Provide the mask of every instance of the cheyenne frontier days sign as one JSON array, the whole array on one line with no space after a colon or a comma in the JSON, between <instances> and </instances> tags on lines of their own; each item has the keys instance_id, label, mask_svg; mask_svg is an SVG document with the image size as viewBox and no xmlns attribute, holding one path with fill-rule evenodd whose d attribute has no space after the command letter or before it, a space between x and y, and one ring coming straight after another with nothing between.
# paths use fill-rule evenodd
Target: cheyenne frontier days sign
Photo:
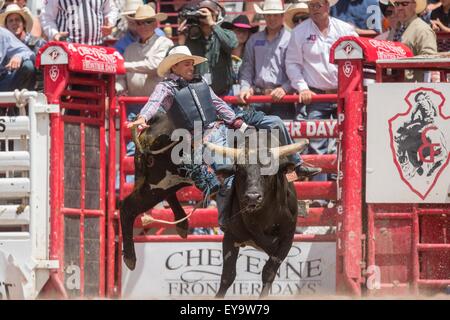
<instances>
[{"instance_id":1,"label":"cheyenne frontier days sign","mask_svg":"<svg viewBox=\"0 0 450 320\"><path fill-rule=\"evenodd\" d=\"M137 264L135 271L129 271L123 264L122 275L122 297L127 298L143 299L148 298L192 298L197 296L212 297L218 291L222 269L222 242L181 242L179 243L136 243ZM294 242L288 256L280 267L270 295L275 296L309 295L316 294L335 294L336 243L304 243ZM261 290L261 272L267 258L266 254L248 246L241 249L237 263L237 276L233 285L228 291L227 296L258 296Z\"/></svg>"}]
</instances>

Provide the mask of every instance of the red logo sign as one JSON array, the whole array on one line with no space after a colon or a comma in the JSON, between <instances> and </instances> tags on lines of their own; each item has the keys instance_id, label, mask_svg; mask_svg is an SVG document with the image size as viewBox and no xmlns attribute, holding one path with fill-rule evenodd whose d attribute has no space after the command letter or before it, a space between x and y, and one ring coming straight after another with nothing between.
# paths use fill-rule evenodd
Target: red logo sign
<instances>
[{"instance_id":1,"label":"red logo sign","mask_svg":"<svg viewBox=\"0 0 450 320\"><path fill-rule=\"evenodd\" d=\"M352 43L348 43L344 48L344 52L348 55L346 56L351 56L349 55L353 52L354 48L351 44Z\"/></svg>"},{"instance_id":2,"label":"red logo sign","mask_svg":"<svg viewBox=\"0 0 450 320\"><path fill-rule=\"evenodd\" d=\"M53 65L50 69L49 71L49 75L52 81L54 82L58 79L59 75L59 69L57 65Z\"/></svg>"},{"instance_id":3,"label":"red logo sign","mask_svg":"<svg viewBox=\"0 0 450 320\"><path fill-rule=\"evenodd\" d=\"M445 98L442 93L433 89L422 87L409 92L405 98L408 109L405 113L400 113L389 119L390 142L393 159L402 180L409 188L423 200L424 200L432 190L440 176L449 163L449 144L447 138L442 128L446 127L446 122L450 117L444 113L443 109Z\"/></svg>"},{"instance_id":4,"label":"red logo sign","mask_svg":"<svg viewBox=\"0 0 450 320\"><path fill-rule=\"evenodd\" d=\"M60 54L58 50L59 49L55 49L49 53L49 55L52 60L56 60Z\"/></svg>"},{"instance_id":5,"label":"red logo sign","mask_svg":"<svg viewBox=\"0 0 450 320\"><path fill-rule=\"evenodd\" d=\"M344 75L348 78L350 78L350 77L353 72L353 68L354 68L351 62L350 61L346 61L343 67L343 71Z\"/></svg>"}]
</instances>

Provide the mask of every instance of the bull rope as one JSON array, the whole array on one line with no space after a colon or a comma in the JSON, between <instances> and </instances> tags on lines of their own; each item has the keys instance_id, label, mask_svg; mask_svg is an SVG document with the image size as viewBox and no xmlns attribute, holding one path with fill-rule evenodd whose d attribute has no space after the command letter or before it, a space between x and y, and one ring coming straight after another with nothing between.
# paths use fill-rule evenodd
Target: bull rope
<instances>
[{"instance_id":1,"label":"bull rope","mask_svg":"<svg viewBox=\"0 0 450 320\"><path fill-rule=\"evenodd\" d=\"M156 219L154 218L149 214L144 214L141 219L141 222L143 226L145 226L150 224L154 222L157 222L170 225L174 225L179 223L189 218L196 210L200 208L200 207L204 202L204 200L198 202L191 212L184 217L178 220L174 221L169 221L160 219ZM217 192L209 196L210 198L216 194Z\"/></svg>"}]
</instances>

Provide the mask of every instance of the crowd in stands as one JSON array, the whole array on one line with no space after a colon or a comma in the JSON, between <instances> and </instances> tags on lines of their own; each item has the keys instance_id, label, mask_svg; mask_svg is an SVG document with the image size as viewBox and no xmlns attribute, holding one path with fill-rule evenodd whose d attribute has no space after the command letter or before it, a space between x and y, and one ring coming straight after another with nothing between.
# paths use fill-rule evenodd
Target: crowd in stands
<instances>
[{"instance_id":1,"label":"crowd in stands","mask_svg":"<svg viewBox=\"0 0 450 320\"><path fill-rule=\"evenodd\" d=\"M0 0L0 91L12 91L16 89L43 90L34 64L37 51L48 41L66 41L91 45L112 45L125 57L126 75L117 77L116 90L118 95L150 96L162 78L156 70L173 45L186 45L193 55L204 57L208 60L195 66L196 70L218 96L235 95L243 105L252 95L269 95L275 103L288 94L299 94L298 104L251 104L253 108L268 114L290 119L323 119L336 118L336 105L332 103L311 103L315 94L335 93L337 89L337 67L329 62L330 47L339 37L348 35L375 37L379 39L403 42L417 55L428 55L438 53L436 32L450 33L450 0L299 0L295 1L269 0L262 2L243 2L245 15L228 15L221 3L211 0L199 0L160 5L157 1L151 2L139 0L45 0L39 16L34 16L28 8L26 0ZM326 139L311 140L308 152L318 154L334 152L334 146ZM133 117L141 110L142 104L129 107L129 116ZM330 179L324 173L312 178L316 180ZM423 75L416 74L410 80L423 81Z\"/></svg>"},{"instance_id":2,"label":"crowd in stands","mask_svg":"<svg viewBox=\"0 0 450 320\"><path fill-rule=\"evenodd\" d=\"M193 54L206 57L209 61L198 65L196 71L202 75L218 95L236 95L242 103L253 94L271 95L276 102L285 95L299 90L298 76L294 70L286 70L286 61L289 57L289 48L297 46L297 30L313 34L319 23L312 18L325 9L331 18L317 34L317 52L310 52L314 62L312 68L319 71L328 68L323 52L334 38L334 29L345 25L345 33L403 42L409 46L416 55L436 53L437 49L436 33L450 33L450 0L305 0L287 1L243 2L243 10L247 15L228 15L220 2L209 0L200 0L159 4L155 1L131 0L45 0L39 16L33 15L27 6L27 0L0 0L0 40L2 44L0 59L0 91L7 91L24 88L42 90L38 72L33 67L37 51L48 41L59 40L92 45L112 45L125 56L127 75L118 79L117 93L135 96L148 96L160 79L155 70L169 48L176 44L185 44ZM277 106L277 111L282 117L301 116L303 107ZM183 19L178 13L189 9L201 15L201 19L191 18ZM313 87L322 91L334 88L335 84L328 83L324 86L314 82ZM270 104L255 106L270 114ZM312 77L305 71L307 79ZM311 44L316 39L309 39Z\"/></svg>"}]
</instances>

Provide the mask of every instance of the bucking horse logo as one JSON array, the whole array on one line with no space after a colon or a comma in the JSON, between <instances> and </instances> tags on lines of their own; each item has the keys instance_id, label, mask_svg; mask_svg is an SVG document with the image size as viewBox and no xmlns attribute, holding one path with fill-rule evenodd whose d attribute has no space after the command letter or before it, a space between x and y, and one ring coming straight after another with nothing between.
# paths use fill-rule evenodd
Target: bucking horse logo
<instances>
[{"instance_id":1,"label":"bucking horse logo","mask_svg":"<svg viewBox=\"0 0 450 320\"><path fill-rule=\"evenodd\" d=\"M409 92L405 98L409 109L404 113L400 113L389 119L390 143L394 162L400 174L402 181L416 194L423 200L425 199L433 188L441 174L447 166L449 161L449 152L447 138L443 132L449 132L443 129L449 126L446 122L450 117L445 114L443 108L445 101L444 95L439 91L429 88L419 88Z\"/></svg>"}]
</instances>

